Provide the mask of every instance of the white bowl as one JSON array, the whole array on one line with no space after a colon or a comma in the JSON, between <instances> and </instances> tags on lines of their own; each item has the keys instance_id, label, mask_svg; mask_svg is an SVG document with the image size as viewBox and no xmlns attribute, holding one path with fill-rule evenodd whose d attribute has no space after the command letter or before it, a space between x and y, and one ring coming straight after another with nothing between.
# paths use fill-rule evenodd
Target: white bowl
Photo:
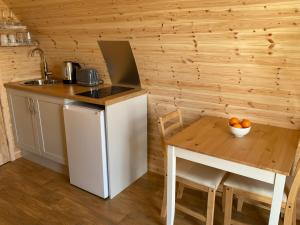
<instances>
[{"instance_id":1,"label":"white bowl","mask_svg":"<svg viewBox=\"0 0 300 225\"><path fill-rule=\"evenodd\" d=\"M252 127L244 128L236 128L234 127L229 125L230 130L232 134L236 137L242 137L246 135L250 132L251 128Z\"/></svg>"}]
</instances>

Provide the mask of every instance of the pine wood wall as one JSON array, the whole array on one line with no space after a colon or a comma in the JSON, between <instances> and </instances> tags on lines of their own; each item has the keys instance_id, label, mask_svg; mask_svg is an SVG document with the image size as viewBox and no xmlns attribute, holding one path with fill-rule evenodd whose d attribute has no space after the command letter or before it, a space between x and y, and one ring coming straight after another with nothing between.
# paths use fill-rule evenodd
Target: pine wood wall
<instances>
[{"instance_id":1,"label":"pine wood wall","mask_svg":"<svg viewBox=\"0 0 300 225\"><path fill-rule=\"evenodd\" d=\"M3 84L9 82L24 80L39 77L41 73L40 68L40 61L39 57L29 58L28 54L31 48L27 47L0 47L0 165L5 162L10 161L10 156L14 158L16 153L18 157L20 154L14 145L13 134L10 121L10 115L9 111L6 91ZM8 10L7 5L1 0L0 1L0 13L3 9ZM0 14L0 21L2 17Z\"/></svg>"},{"instance_id":2,"label":"pine wood wall","mask_svg":"<svg viewBox=\"0 0 300 225\"><path fill-rule=\"evenodd\" d=\"M64 60L76 60L87 66L97 68L108 83L109 82L105 65L97 44L97 40L129 40L133 48L141 78L143 87L149 89L149 158L150 170L160 172L162 167L162 155L156 121L158 116L179 107L183 110L185 124L205 114L227 117L234 115L248 118L252 121L299 129L300 126L300 0L294 0L175 0L103 0L99 1L89 0L47 0L39 1L17 0L4 0L30 29L45 51L51 68L59 77L61 73L61 65Z\"/></svg>"}]
</instances>

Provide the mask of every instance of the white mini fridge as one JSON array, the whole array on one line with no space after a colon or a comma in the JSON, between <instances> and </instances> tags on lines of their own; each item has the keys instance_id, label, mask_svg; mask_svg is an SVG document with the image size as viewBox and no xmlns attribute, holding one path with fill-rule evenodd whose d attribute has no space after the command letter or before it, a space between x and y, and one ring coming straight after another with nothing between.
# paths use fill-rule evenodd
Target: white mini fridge
<instances>
[{"instance_id":1,"label":"white mini fridge","mask_svg":"<svg viewBox=\"0 0 300 225\"><path fill-rule=\"evenodd\" d=\"M82 103L71 103L64 106L63 113L64 111L64 118L66 135L66 139L68 160L70 183L78 187L103 198L107 198L109 195L108 181L107 160L104 110L98 106Z\"/></svg>"}]
</instances>

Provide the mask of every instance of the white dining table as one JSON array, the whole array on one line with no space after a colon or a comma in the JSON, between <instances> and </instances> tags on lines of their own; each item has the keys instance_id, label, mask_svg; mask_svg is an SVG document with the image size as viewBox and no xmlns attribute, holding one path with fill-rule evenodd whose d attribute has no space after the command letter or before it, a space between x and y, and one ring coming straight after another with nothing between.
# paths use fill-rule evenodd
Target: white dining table
<instances>
[{"instance_id":1,"label":"white dining table","mask_svg":"<svg viewBox=\"0 0 300 225\"><path fill-rule=\"evenodd\" d=\"M167 175L167 212L166 225L174 225L175 207L176 169L176 158L180 158L229 172L272 184L274 185L274 191L268 225L277 225L279 222L279 218L284 190L286 177L290 175L294 162L300 134L299 131L295 130L259 124L253 124L251 132L247 136L240 138L236 138L230 133L228 125L228 120L224 118L207 116L198 120L186 128L166 140L168 145L167 154L168 160Z\"/></svg>"}]
</instances>

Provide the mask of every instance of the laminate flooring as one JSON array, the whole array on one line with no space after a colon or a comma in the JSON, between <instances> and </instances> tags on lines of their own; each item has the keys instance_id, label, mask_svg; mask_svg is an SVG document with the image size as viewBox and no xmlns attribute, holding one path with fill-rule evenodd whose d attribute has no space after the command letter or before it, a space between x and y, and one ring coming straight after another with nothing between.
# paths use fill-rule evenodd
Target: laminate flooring
<instances>
[{"instance_id":1,"label":"laminate flooring","mask_svg":"<svg viewBox=\"0 0 300 225\"><path fill-rule=\"evenodd\" d=\"M69 184L68 177L50 170L27 160L21 158L13 162L0 166L0 225L112 225L164 225L164 220L160 218L160 211L163 189L163 177L159 175L149 172L136 182L113 199L104 200L98 197ZM267 224L268 218L268 211L251 205L245 204L243 210L243 214L238 213L234 213L234 217L241 221L256 225ZM206 200L207 196L203 193L192 190L186 189L182 200L179 201L191 208L200 211L205 212ZM175 225L198 225L203 223L189 216L177 211L175 219ZM216 201L215 218L215 225L223 225L223 214L221 208L221 199L218 197Z\"/></svg>"}]
</instances>

